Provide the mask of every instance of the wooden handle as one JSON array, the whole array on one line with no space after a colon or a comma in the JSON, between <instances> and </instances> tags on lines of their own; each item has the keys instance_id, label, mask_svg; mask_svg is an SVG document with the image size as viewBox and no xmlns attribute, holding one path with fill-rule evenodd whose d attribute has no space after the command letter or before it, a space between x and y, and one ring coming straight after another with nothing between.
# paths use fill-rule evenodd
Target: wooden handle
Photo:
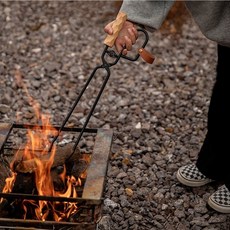
<instances>
[{"instance_id":1,"label":"wooden handle","mask_svg":"<svg viewBox=\"0 0 230 230\"><path fill-rule=\"evenodd\" d=\"M114 21L112 26L113 30L113 34L111 35L107 35L107 36L104 41L104 44L110 47L112 47L114 45L115 41L118 36L119 33L122 28L124 23L127 19L127 15L123 12L119 12L117 16L115 21Z\"/></svg>"}]
</instances>

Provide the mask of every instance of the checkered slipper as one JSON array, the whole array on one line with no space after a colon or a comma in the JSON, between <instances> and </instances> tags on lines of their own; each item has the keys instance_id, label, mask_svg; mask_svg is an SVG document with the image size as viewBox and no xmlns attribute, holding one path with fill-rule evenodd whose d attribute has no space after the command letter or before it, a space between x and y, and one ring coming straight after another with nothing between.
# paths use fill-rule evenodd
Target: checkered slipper
<instances>
[{"instance_id":1,"label":"checkered slipper","mask_svg":"<svg viewBox=\"0 0 230 230\"><path fill-rule=\"evenodd\" d=\"M193 187L197 187L202 186L208 183L212 182L212 180L203 175L198 169L195 164L191 164L189 165L183 166L179 168L176 175L178 180L183 184L187 186Z\"/></svg>"},{"instance_id":2,"label":"checkered slipper","mask_svg":"<svg viewBox=\"0 0 230 230\"><path fill-rule=\"evenodd\" d=\"M230 192L224 184L223 186L219 187L218 190L209 197L208 202L209 206L213 208L215 210L221 213L230 213Z\"/></svg>"}]
</instances>

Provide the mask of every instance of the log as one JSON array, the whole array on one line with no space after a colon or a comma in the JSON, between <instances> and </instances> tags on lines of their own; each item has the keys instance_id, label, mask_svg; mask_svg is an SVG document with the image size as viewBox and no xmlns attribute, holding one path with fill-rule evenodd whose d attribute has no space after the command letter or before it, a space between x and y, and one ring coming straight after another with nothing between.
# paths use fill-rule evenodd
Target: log
<instances>
[{"instance_id":1,"label":"log","mask_svg":"<svg viewBox=\"0 0 230 230\"><path fill-rule=\"evenodd\" d=\"M34 173L23 173L19 172L21 173L17 173L16 182L15 180L14 186L12 191L13 193L32 194L37 194L36 186L35 181L35 177ZM56 167L51 170L51 177L53 182L54 190L57 191L61 191L65 190L66 184L65 186L65 182L63 182L59 176L60 172L60 170Z\"/></svg>"},{"instance_id":2,"label":"log","mask_svg":"<svg viewBox=\"0 0 230 230\"><path fill-rule=\"evenodd\" d=\"M36 193L35 188L36 188L34 176L34 173L17 173L16 179L14 183L14 186L12 190L13 193L32 194Z\"/></svg>"},{"instance_id":3,"label":"log","mask_svg":"<svg viewBox=\"0 0 230 230\"><path fill-rule=\"evenodd\" d=\"M77 179L87 168L88 164L85 160L80 160L76 162L75 162L72 169L71 174L72 175Z\"/></svg>"},{"instance_id":4,"label":"log","mask_svg":"<svg viewBox=\"0 0 230 230\"><path fill-rule=\"evenodd\" d=\"M74 144L70 143L64 146L58 146L54 159L54 162L51 169L51 177L53 181L55 191L63 191L65 188L65 182L63 182L59 176L63 171L65 164L66 170L66 175L72 175L77 179L86 169L88 164L85 160L81 159L82 155L78 147L70 158ZM23 151L19 151L15 157L13 165L12 170L17 173L16 180L14 184L13 192L17 193L32 194L36 193L35 188L34 172L37 166L35 159L27 160L23 160ZM5 179L10 176L10 167L5 165L1 161L0 168L0 186L1 192L5 184ZM45 163L51 155L48 154L39 158Z\"/></svg>"},{"instance_id":5,"label":"log","mask_svg":"<svg viewBox=\"0 0 230 230\"><path fill-rule=\"evenodd\" d=\"M34 172L30 173L24 173L18 172L17 175L12 192L14 193L31 194L37 194L37 192L35 182L35 176ZM51 169L51 176L55 192L56 191L64 191L66 188L66 182L61 179L59 175L63 172L64 168L63 166L58 166ZM71 172L71 176L72 175L77 179L86 169L88 164L85 160L80 160L75 163L71 169L68 169L66 165L66 170Z\"/></svg>"},{"instance_id":6,"label":"log","mask_svg":"<svg viewBox=\"0 0 230 230\"><path fill-rule=\"evenodd\" d=\"M70 143L68 144L64 146L57 146L56 154L55 154L53 163L52 168L66 164L73 164L73 162L77 162L81 157L81 153L78 147L76 149L71 157L73 150L74 143ZM13 164L12 169L14 172L27 173L33 173L37 166L36 161L36 159L34 158L30 160L23 160L23 152L20 150L17 154ZM50 157L50 153L48 153L48 154L36 157L38 158L45 163L46 162L47 162Z\"/></svg>"},{"instance_id":7,"label":"log","mask_svg":"<svg viewBox=\"0 0 230 230\"><path fill-rule=\"evenodd\" d=\"M54 189L56 191L64 191L66 187L65 181L62 180L59 175L60 175L61 171L60 171L59 167L55 167L57 168L52 168L51 171L51 175L53 183ZM64 170L64 167L63 168Z\"/></svg>"}]
</instances>

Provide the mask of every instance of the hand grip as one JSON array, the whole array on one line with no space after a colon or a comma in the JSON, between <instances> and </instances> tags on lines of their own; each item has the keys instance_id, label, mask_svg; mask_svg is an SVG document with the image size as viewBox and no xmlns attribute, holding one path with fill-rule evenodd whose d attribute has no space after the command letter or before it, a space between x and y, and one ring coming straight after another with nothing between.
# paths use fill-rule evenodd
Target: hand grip
<instances>
[{"instance_id":1,"label":"hand grip","mask_svg":"<svg viewBox=\"0 0 230 230\"><path fill-rule=\"evenodd\" d=\"M118 36L119 33L122 28L124 23L127 19L127 15L123 12L119 12L114 22L113 23L112 27L113 29L113 34L111 35L107 35L107 36L104 41L104 44L110 47L112 47L114 45L115 41Z\"/></svg>"}]
</instances>

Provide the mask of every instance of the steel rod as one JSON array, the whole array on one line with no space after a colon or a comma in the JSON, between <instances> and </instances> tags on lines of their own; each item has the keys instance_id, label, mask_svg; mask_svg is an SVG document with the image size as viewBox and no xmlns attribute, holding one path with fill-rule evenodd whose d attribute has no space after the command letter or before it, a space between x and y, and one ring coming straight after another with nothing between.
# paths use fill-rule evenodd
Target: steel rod
<instances>
[{"instance_id":1,"label":"steel rod","mask_svg":"<svg viewBox=\"0 0 230 230\"><path fill-rule=\"evenodd\" d=\"M70 117L75 109L81 98L83 94L87 88L90 82L94 76L96 71L101 67L96 67L91 74L84 86L77 98L73 105L72 106L69 112L65 118L58 131L58 133L54 138L51 143L48 151L51 151L52 148L54 143L57 139L60 133L63 129Z\"/></svg>"},{"instance_id":2,"label":"steel rod","mask_svg":"<svg viewBox=\"0 0 230 230\"><path fill-rule=\"evenodd\" d=\"M106 85L108 81L110 76L110 72L109 68L105 70L107 70L107 75L97 96L93 105L90 110L90 111L88 115L81 131L75 143L73 148L72 153L69 157L70 158L72 156L76 149L78 144L79 144L81 138L88 123L92 115L99 100Z\"/></svg>"},{"instance_id":3,"label":"steel rod","mask_svg":"<svg viewBox=\"0 0 230 230\"><path fill-rule=\"evenodd\" d=\"M79 197L75 198L67 197L59 197L49 196L33 195L29 194L15 193L0 193L0 197L8 199L21 199L38 200L50 201L67 202L87 202L85 201L91 202L95 201L97 202L100 200L98 199L86 199L88 200Z\"/></svg>"},{"instance_id":4,"label":"steel rod","mask_svg":"<svg viewBox=\"0 0 230 230\"><path fill-rule=\"evenodd\" d=\"M120 54L116 56L115 55L115 60L112 62L107 62L105 58L106 54L108 54L108 46L105 46L101 56L102 64L102 65L95 67L87 81L84 86L73 105L72 106L69 112L65 118L58 131L58 133L53 139L50 145L48 152L52 149L54 143L57 139L61 132L64 128L67 122L75 109L81 98L83 94L87 88L95 74L98 69L105 69L107 73L107 74L101 87L92 107L91 108L89 113L85 121L78 137L76 141L74 146L73 151L76 150L77 146L79 143L82 136L91 117L98 102L103 91L110 76L110 67L116 64L119 60L122 55L122 53L123 49ZM71 157L73 153L70 156Z\"/></svg>"}]
</instances>

